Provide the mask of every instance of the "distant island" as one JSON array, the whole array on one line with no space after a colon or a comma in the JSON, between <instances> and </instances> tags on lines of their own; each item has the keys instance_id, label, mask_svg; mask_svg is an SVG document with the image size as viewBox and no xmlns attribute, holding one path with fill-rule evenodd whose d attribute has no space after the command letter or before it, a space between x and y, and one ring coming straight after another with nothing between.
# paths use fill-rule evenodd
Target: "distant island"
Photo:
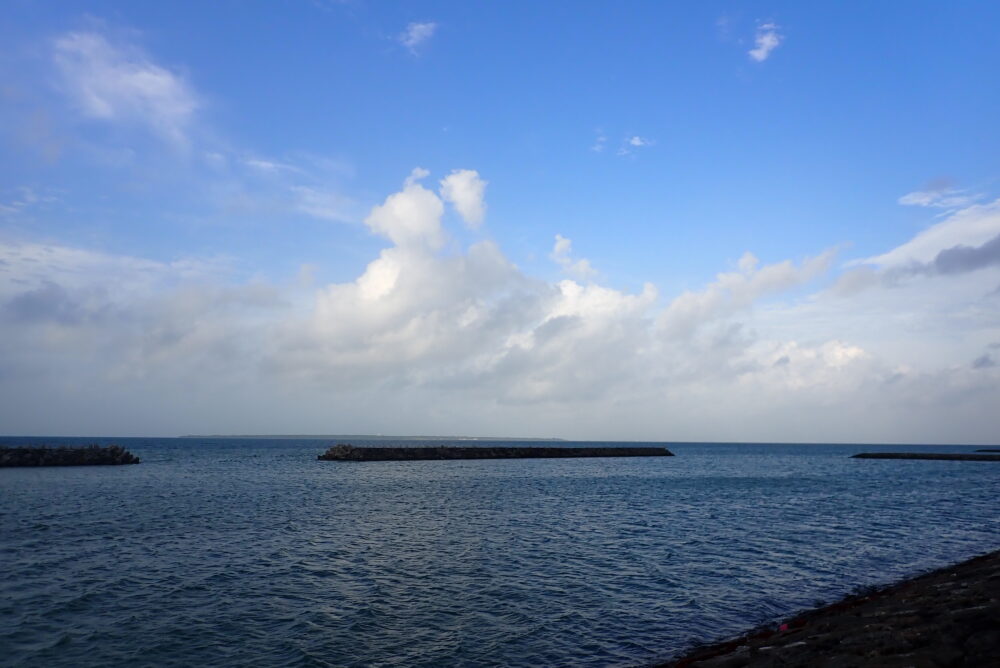
<instances>
[{"instance_id":1,"label":"distant island","mask_svg":"<svg viewBox=\"0 0 1000 668\"><path fill-rule=\"evenodd\" d=\"M363 434L359 435L340 434L326 435L294 434L266 435L201 435L195 434L180 436L176 438L244 439L327 440L345 441L350 440L427 441L492 441L531 442L558 442L567 440L562 438L528 437L496 437L474 436L448 436Z\"/></svg>"}]
</instances>

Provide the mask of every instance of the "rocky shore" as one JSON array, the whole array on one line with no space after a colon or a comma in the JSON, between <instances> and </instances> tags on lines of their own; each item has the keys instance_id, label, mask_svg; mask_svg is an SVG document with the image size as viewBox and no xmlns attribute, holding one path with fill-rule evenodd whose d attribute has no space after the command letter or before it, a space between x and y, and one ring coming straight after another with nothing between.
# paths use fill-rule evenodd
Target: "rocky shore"
<instances>
[{"instance_id":1,"label":"rocky shore","mask_svg":"<svg viewBox=\"0 0 1000 668\"><path fill-rule=\"evenodd\" d=\"M119 445L102 446L91 445L77 448L63 447L54 448L42 447L0 447L0 467L72 466L137 464L141 460Z\"/></svg>"},{"instance_id":2,"label":"rocky shore","mask_svg":"<svg viewBox=\"0 0 1000 668\"><path fill-rule=\"evenodd\" d=\"M781 623L756 629L739 638L698 648L679 658L660 664L659 668L724 668L798 666L839 668L862 667L979 667L1000 665L1000 550L865 594L852 596L832 605L802 613Z\"/></svg>"},{"instance_id":3,"label":"rocky shore","mask_svg":"<svg viewBox=\"0 0 1000 668\"><path fill-rule=\"evenodd\" d=\"M539 458L621 457L673 456L672 452L662 447L539 447L535 446L525 447L455 447L449 446L427 447L356 447L349 444L337 444L318 456L318 460L337 461L395 461Z\"/></svg>"},{"instance_id":4,"label":"rocky shore","mask_svg":"<svg viewBox=\"0 0 1000 668\"><path fill-rule=\"evenodd\" d=\"M924 460L965 461L1000 461L1000 454L956 453L904 453L893 452L889 453L862 453L853 455L852 458L867 459L901 459Z\"/></svg>"}]
</instances>

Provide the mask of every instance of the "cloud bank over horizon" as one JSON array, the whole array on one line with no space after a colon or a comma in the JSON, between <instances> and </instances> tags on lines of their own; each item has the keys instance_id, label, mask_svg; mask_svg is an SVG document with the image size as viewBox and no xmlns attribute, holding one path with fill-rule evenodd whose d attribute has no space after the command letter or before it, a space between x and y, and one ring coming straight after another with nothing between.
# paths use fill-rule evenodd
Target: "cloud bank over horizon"
<instances>
[{"instance_id":1,"label":"cloud bank over horizon","mask_svg":"<svg viewBox=\"0 0 1000 668\"><path fill-rule=\"evenodd\" d=\"M438 195L420 183L431 175L419 167L363 221L370 231L390 242L353 281L313 287L290 279L286 284L230 281L225 259L185 258L169 263L38 242L7 242L0 245L0 318L6 334L0 348L0 389L8 431L25 433L350 432L454 433L683 440L989 441L996 432L996 418L983 408L1000 398L1000 369L989 363L998 323L994 313L981 313L981 349L971 346L967 360L922 368L884 355L879 340L866 343L848 336L851 320L838 314L848 297L817 288L834 274L835 249L802 260L763 264L750 253L702 288L663 298L654 284L633 295L597 282L569 256L572 241L559 235L551 259L575 277L552 282L528 275L487 238L456 249L443 221L449 203L463 217L486 209L477 185L475 206L444 184ZM866 288L866 307L885 322L890 336L905 337L892 320L905 315L910 292L918 292L925 309L951 309L955 292L1000 281L997 263L977 259L963 272L915 273L906 285L878 283ZM966 248L989 257L996 240L969 247L1000 231L999 201L963 209L867 264L883 267L936 239L940 254ZM781 332L795 317L823 323L822 331ZM999 295L974 290L964 298L987 308ZM483 183L475 172L453 172L469 182ZM31 409L40 405L58 406L58 416Z\"/></svg>"},{"instance_id":2,"label":"cloud bank over horizon","mask_svg":"<svg viewBox=\"0 0 1000 668\"><path fill-rule=\"evenodd\" d=\"M470 126L481 110L476 94L464 92L447 104L475 103L470 113L435 111L423 127L417 117L435 57L446 53L460 23L410 22L374 60L388 63L382 78L404 69L395 106L381 103L390 87L367 91L379 132L346 131L361 138L353 150L282 150L307 104L281 108L278 136L256 141L223 129L227 105L198 84L197 72L161 63L129 32L87 19L82 27L40 39L6 89L0 140L19 151L5 169L23 178L0 189L0 425L10 435L174 435L186 433L402 433L561 437L578 439L821 442L995 442L1000 420L1000 199L944 179L889 191L888 206L915 217L888 231L832 226L836 233L804 235L823 209L807 188L792 224L757 233L793 196L779 188L738 191L746 173L771 169L772 160L742 159L772 153L713 144L704 162L673 128L650 119L597 124L590 119L541 149L540 133L503 135L478 153ZM758 21L752 49L735 51L734 61L764 63L785 40L782 28ZM587 148L594 127L624 128L618 149L602 130ZM668 215L669 198L650 199L666 190L692 208ZM359 183L367 152L384 172ZM579 152L547 163L544 153L573 146ZM779 57L753 69L757 77L785 65ZM702 192L688 175L699 171L711 187ZM727 181L717 175L729 162L737 173ZM867 235L864 251L853 249L854 235ZM250 135L254 122L233 122L229 123ZM717 206L732 195L733 211Z\"/></svg>"}]
</instances>

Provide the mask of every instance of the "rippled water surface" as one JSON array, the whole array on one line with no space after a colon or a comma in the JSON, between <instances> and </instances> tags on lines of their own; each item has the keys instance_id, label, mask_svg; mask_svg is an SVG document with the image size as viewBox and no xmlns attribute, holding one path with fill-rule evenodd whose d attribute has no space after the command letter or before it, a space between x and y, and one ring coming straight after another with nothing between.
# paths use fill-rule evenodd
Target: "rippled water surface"
<instances>
[{"instance_id":1,"label":"rippled water surface","mask_svg":"<svg viewBox=\"0 0 1000 668\"><path fill-rule=\"evenodd\" d=\"M859 586L881 583L1000 547L1000 465L984 462L851 460L847 455L864 450L973 451L971 447L903 447L670 444L674 458L341 463L315 461L327 442L193 439L115 439L144 460L140 466L0 469L0 662L4 665L99 666L576 666L643 665L669 656L697 641L711 640L848 593Z\"/></svg>"}]
</instances>

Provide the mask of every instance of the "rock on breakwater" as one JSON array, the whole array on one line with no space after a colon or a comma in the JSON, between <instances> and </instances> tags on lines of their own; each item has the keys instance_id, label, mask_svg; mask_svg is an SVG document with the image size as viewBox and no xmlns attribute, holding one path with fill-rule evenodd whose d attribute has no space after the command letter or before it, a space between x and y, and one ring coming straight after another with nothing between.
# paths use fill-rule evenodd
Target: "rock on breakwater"
<instances>
[{"instance_id":1,"label":"rock on breakwater","mask_svg":"<svg viewBox=\"0 0 1000 668\"><path fill-rule=\"evenodd\" d=\"M140 460L121 446L115 445L103 446L92 445L77 448L63 447L54 448L46 447L0 447L0 467L74 466L139 464Z\"/></svg>"},{"instance_id":2,"label":"rock on breakwater","mask_svg":"<svg viewBox=\"0 0 1000 668\"><path fill-rule=\"evenodd\" d=\"M433 460L495 459L617 457L673 456L672 452L663 447L539 447L535 446L523 447L460 447L448 446L426 447L356 447L349 444L337 444L318 456L318 460L337 461L400 461Z\"/></svg>"},{"instance_id":3,"label":"rock on breakwater","mask_svg":"<svg viewBox=\"0 0 1000 668\"><path fill-rule=\"evenodd\" d=\"M965 461L1000 461L1000 454L951 453L860 453L852 456L852 458L867 459L905 459L928 460Z\"/></svg>"}]
</instances>

